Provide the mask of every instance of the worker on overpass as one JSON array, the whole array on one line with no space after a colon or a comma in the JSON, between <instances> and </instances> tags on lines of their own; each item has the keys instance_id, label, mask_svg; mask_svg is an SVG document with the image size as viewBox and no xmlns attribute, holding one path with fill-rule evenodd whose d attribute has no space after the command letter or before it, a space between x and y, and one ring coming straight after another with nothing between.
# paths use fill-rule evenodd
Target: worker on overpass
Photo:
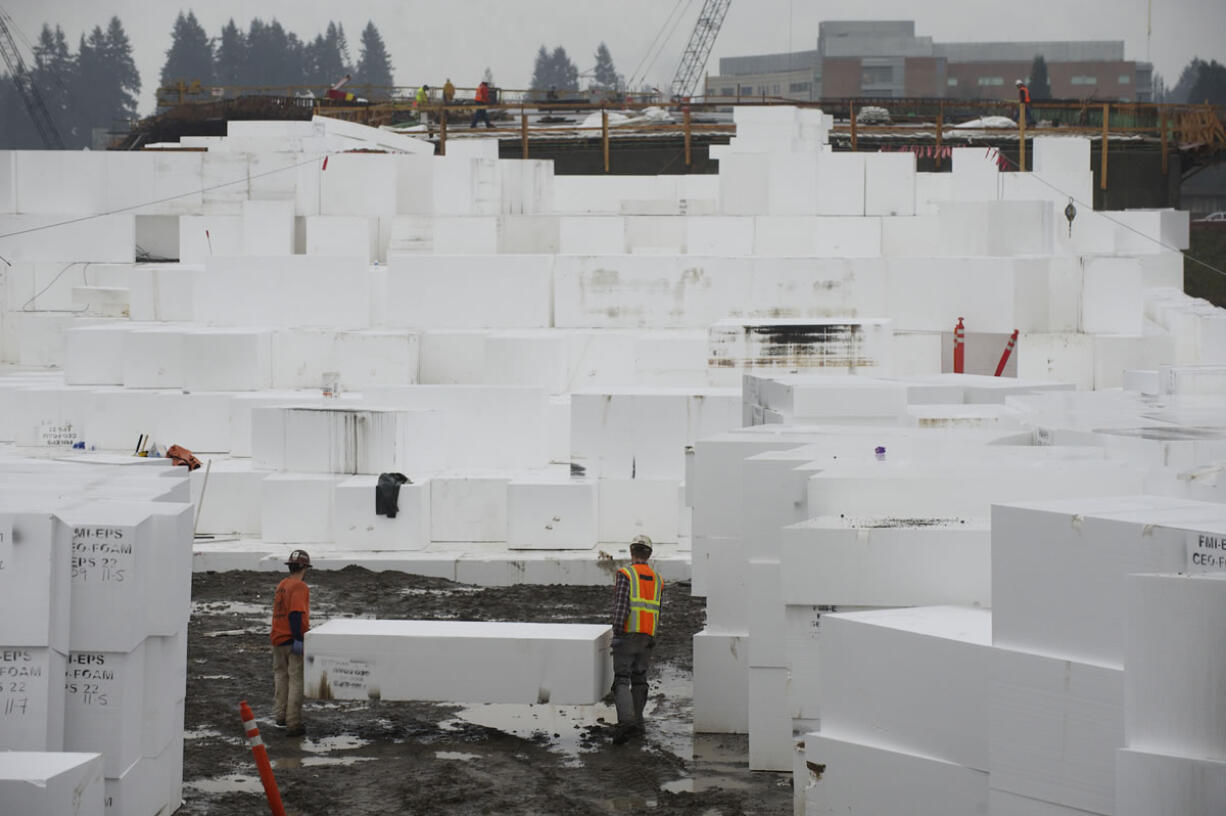
<instances>
[{"instance_id":1,"label":"worker on overpass","mask_svg":"<svg viewBox=\"0 0 1226 816\"><path fill-rule=\"evenodd\" d=\"M470 124L470 128L476 128L479 122L484 121L487 128L493 128L488 116L488 112L484 106L489 104L491 100L491 91L487 82L483 80L476 89L475 98L478 107L474 113Z\"/></svg>"},{"instance_id":2,"label":"worker on overpass","mask_svg":"<svg viewBox=\"0 0 1226 816\"><path fill-rule=\"evenodd\" d=\"M618 570L615 581L612 652L614 675L614 696L618 720L613 739L614 744L624 744L630 737L644 734L643 713L648 694L647 676L659 620L663 586L662 578L648 565L653 549L651 538L639 534L632 541L630 547L631 565Z\"/></svg>"}]
</instances>

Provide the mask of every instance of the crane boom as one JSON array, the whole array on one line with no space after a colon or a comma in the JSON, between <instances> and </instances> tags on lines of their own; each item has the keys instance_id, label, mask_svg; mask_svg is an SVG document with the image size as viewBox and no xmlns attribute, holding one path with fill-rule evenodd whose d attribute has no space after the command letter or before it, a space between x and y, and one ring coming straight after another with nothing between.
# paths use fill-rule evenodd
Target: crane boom
<instances>
[{"instance_id":1,"label":"crane boom","mask_svg":"<svg viewBox=\"0 0 1226 816\"><path fill-rule=\"evenodd\" d=\"M672 98L677 99L692 96L694 89L707 61L732 0L705 0L672 82L671 91Z\"/></svg>"},{"instance_id":2,"label":"crane boom","mask_svg":"<svg viewBox=\"0 0 1226 816\"><path fill-rule=\"evenodd\" d=\"M47 148L64 149L63 140L50 114L34 81L34 77L27 69L11 33L12 20L4 10L0 8L0 55L6 66L41 139Z\"/></svg>"}]
</instances>

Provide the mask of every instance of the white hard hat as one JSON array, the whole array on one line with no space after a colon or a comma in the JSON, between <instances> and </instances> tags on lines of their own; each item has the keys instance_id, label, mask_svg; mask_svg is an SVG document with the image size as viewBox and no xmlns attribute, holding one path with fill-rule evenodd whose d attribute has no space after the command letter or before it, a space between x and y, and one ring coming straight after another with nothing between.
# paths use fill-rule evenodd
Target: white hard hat
<instances>
[{"instance_id":1,"label":"white hard hat","mask_svg":"<svg viewBox=\"0 0 1226 816\"><path fill-rule=\"evenodd\" d=\"M1024 85L1023 80L1019 79L1018 78L1015 82L1016 85Z\"/></svg>"}]
</instances>

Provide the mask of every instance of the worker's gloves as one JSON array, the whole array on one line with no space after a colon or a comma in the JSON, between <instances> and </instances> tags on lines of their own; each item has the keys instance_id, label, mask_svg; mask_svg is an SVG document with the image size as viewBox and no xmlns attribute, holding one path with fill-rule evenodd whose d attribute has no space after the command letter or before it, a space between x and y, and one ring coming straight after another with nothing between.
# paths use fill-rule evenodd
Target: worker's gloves
<instances>
[{"instance_id":1,"label":"worker's gloves","mask_svg":"<svg viewBox=\"0 0 1226 816\"><path fill-rule=\"evenodd\" d=\"M291 648L293 654L301 656L304 652L304 642L301 640L293 640Z\"/></svg>"}]
</instances>

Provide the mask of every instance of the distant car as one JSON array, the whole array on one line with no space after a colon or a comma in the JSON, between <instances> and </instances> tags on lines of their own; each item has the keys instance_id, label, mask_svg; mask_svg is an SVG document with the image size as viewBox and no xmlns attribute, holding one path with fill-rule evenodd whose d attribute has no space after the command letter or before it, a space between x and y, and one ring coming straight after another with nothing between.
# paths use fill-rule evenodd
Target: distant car
<instances>
[{"instance_id":1,"label":"distant car","mask_svg":"<svg viewBox=\"0 0 1226 816\"><path fill-rule=\"evenodd\" d=\"M1198 222L1226 222L1226 211L1218 211L1210 214L1202 218L1195 220Z\"/></svg>"}]
</instances>

